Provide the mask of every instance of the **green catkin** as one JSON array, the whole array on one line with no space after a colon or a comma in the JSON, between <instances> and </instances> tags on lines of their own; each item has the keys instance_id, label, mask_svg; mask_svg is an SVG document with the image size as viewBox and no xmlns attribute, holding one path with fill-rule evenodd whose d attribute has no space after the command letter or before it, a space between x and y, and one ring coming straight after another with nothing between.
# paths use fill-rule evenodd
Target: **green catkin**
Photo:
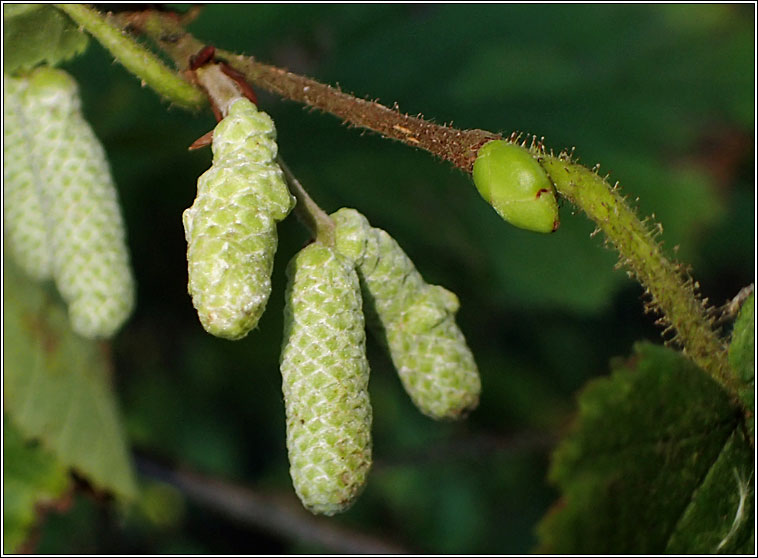
<instances>
[{"instance_id":1,"label":"green catkin","mask_svg":"<svg viewBox=\"0 0 758 558\"><path fill-rule=\"evenodd\" d=\"M134 303L134 284L118 197L103 148L82 113L77 83L63 70L44 67L32 72L24 98L29 134L35 161L39 163L42 206L46 219L53 274L57 287L67 304L72 327L80 335L90 338L107 338L114 335L131 313Z\"/></svg>"},{"instance_id":2,"label":"green catkin","mask_svg":"<svg viewBox=\"0 0 758 558\"><path fill-rule=\"evenodd\" d=\"M45 280L51 277L51 255L47 239L46 225L41 203L39 177L33 157L30 139L28 135L27 118L24 112L24 96L28 81L24 78L16 78L3 74L3 221L7 245L14 259L29 276L37 280Z\"/></svg>"},{"instance_id":3,"label":"green catkin","mask_svg":"<svg viewBox=\"0 0 758 558\"><path fill-rule=\"evenodd\" d=\"M336 225L335 244L338 251L354 262L361 280L364 299L368 301L367 318L369 327L388 349L393 363L408 394L421 412L435 419L455 419L464 416L477 406L481 388L480 379L475 361L462 333L454 321L459 305L456 295L439 286L427 284L398 244L383 230L371 227L365 217L353 209L343 208L331 215Z\"/></svg>"},{"instance_id":4,"label":"green catkin","mask_svg":"<svg viewBox=\"0 0 758 558\"><path fill-rule=\"evenodd\" d=\"M303 249L292 259L287 268L288 282L285 299L283 344L280 365L286 413L287 439L291 475L296 492L305 507L314 513L330 515L346 510L355 500L363 489L372 461L371 434L372 413L368 393L369 367L365 352L365 332L359 279L350 262L327 246L317 242Z\"/></svg>"},{"instance_id":5,"label":"green catkin","mask_svg":"<svg viewBox=\"0 0 758 558\"><path fill-rule=\"evenodd\" d=\"M203 327L211 334L228 339L240 339L256 326L265 309L271 290L271 276L277 244L276 223L286 217L294 206L295 200L289 192L281 169L276 162L277 148L275 127L270 117L244 97L233 102L226 117L215 128L213 138L213 165L198 180L197 195L193 205L184 212L183 221L188 248L188 289Z\"/></svg>"}]
</instances>

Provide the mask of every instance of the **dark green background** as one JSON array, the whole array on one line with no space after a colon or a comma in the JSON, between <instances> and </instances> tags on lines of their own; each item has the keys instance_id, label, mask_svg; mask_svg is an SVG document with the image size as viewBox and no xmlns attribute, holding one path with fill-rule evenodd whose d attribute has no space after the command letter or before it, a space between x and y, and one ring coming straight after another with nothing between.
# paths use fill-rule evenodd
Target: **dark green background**
<instances>
[{"instance_id":1,"label":"dark green background","mask_svg":"<svg viewBox=\"0 0 758 558\"><path fill-rule=\"evenodd\" d=\"M599 162L645 215L655 212L669 255L675 246L712 302L719 306L754 279L754 6L750 5L209 5L189 28L199 38L341 87L347 91L460 127L537 134L556 150L572 146L588 167ZM635 339L661 340L652 315L643 315L642 289L614 266L617 256L589 234L594 226L565 203L561 209L562 226L556 234L543 236L512 229L483 202L467 176L421 152L345 126L335 119L259 91L260 106L277 122L281 154L317 202L329 213L343 206L355 207L395 237L427 280L455 291L462 301L458 319L480 366L483 388L480 408L461 424L436 423L418 413L404 393L386 355L369 339L375 465L365 492L352 510L332 520L425 553L516 553L534 548L534 525L558 496L545 480L551 446L572 419L575 392L590 378L605 374L610 357L629 354ZM129 438L141 459L196 471L258 490L290 495L279 370L285 264L309 239L293 214L282 225L271 299L257 331L238 343L216 339L203 332L188 296L182 211L193 203L197 178L210 165L210 150L188 152L186 147L215 124L210 112L194 115L164 103L116 64L94 41L86 55L64 65L81 83L86 114L108 151L123 203L138 286L138 303L134 316L114 342L115 377ZM171 520L149 521L149 513L114 514L105 503L81 495L68 515L49 515L37 549L41 552L299 553L325 550L238 523L190 502L162 501Z\"/></svg>"}]
</instances>

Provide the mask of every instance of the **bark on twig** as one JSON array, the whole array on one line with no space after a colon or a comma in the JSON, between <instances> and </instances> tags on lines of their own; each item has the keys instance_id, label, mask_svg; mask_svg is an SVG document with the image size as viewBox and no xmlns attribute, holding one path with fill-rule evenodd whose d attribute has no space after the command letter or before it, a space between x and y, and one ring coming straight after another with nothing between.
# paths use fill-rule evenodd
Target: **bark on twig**
<instances>
[{"instance_id":1,"label":"bark on twig","mask_svg":"<svg viewBox=\"0 0 758 558\"><path fill-rule=\"evenodd\" d=\"M145 458L137 458L137 469L143 476L171 484L189 499L206 508L214 510L241 523L267 531L281 537L319 545L330 552L352 554L409 554L409 550L395 543L339 525L334 519L318 518L305 511L295 497L286 497L282 495L264 495L249 488L194 473L169 469Z\"/></svg>"}]
</instances>

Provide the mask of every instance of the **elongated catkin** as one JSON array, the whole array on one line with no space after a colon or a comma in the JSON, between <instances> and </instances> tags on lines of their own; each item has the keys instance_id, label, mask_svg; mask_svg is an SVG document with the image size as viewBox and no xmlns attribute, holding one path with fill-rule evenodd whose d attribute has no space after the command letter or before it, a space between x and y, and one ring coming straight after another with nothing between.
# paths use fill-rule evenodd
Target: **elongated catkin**
<instances>
[{"instance_id":1,"label":"elongated catkin","mask_svg":"<svg viewBox=\"0 0 758 558\"><path fill-rule=\"evenodd\" d=\"M317 242L301 250L291 261L287 270L289 280L286 295L284 335L280 366L287 421L287 444L290 462L290 472L296 492L306 508L315 513L332 515L348 508L356 499L364 487L372 459L371 438L372 413L368 393L369 368L365 352L365 331L359 280L350 263L332 249Z\"/></svg>"},{"instance_id":2,"label":"elongated catkin","mask_svg":"<svg viewBox=\"0 0 758 558\"><path fill-rule=\"evenodd\" d=\"M271 276L277 244L276 223L288 215L295 202L288 190L282 171L276 162L277 150L275 127L270 117L243 97L232 103L228 114L214 129L212 167L198 179L197 194L194 204L182 214L187 243L188 289L203 327L211 334L228 339L241 339L256 326L265 309L271 290Z\"/></svg>"},{"instance_id":3,"label":"elongated catkin","mask_svg":"<svg viewBox=\"0 0 758 558\"><path fill-rule=\"evenodd\" d=\"M462 333L454 321L459 305L456 295L442 287L427 284L398 244L383 230L372 227L364 216L352 209L344 208L332 214L336 227L336 249L354 262L361 280L364 298L367 302L367 319L369 327L387 348L405 389L421 412L435 419L455 419L463 416L477 406L481 387L477 365Z\"/></svg>"},{"instance_id":4,"label":"elongated catkin","mask_svg":"<svg viewBox=\"0 0 758 558\"><path fill-rule=\"evenodd\" d=\"M134 283L118 197L104 150L82 113L77 83L63 70L44 67L32 73L24 98L29 134L35 159L39 164L42 206L46 218L53 273L57 287L67 304L73 329L86 338L110 338L130 315L134 304Z\"/></svg>"},{"instance_id":5,"label":"elongated catkin","mask_svg":"<svg viewBox=\"0 0 758 558\"><path fill-rule=\"evenodd\" d=\"M3 221L7 245L14 259L29 276L38 280L50 279L52 275L51 253L47 237L47 227L42 206L38 165L35 161L27 123L28 117L25 113L24 98L28 82L27 78L16 78L3 74Z\"/></svg>"}]
</instances>

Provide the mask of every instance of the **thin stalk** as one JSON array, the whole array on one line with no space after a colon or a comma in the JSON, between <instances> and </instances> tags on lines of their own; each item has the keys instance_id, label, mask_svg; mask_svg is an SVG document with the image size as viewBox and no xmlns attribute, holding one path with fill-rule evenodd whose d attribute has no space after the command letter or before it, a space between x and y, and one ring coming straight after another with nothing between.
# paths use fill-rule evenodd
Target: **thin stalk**
<instances>
[{"instance_id":1,"label":"thin stalk","mask_svg":"<svg viewBox=\"0 0 758 558\"><path fill-rule=\"evenodd\" d=\"M81 4L56 4L56 7L65 13L104 46L124 67L165 98L178 105L191 109L201 108L206 102L206 98L201 90L188 82L171 70L154 54L145 48L96 10Z\"/></svg>"},{"instance_id":2,"label":"thin stalk","mask_svg":"<svg viewBox=\"0 0 758 558\"><path fill-rule=\"evenodd\" d=\"M334 246L334 224L328 214L321 209L305 190L281 157L279 157L278 162L281 167L290 186L290 190L297 200L297 204L295 207L295 212L299 219L311 232L315 239L323 244L330 246Z\"/></svg>"},{"instance_id":3,"label":"thin stalk","mask_svg":"<svg viewBox=\"0 0 758 558\"><path fill-rule=\"evenodd\" d=\"M222 70L215 64L211 64L198 68L195 72L198 83L206 90L215 107L219 112L222 118L226 116L231 105L234 101L242 97L242 93L234 81L224 74Z\"/></svg>"}]
</instances>

